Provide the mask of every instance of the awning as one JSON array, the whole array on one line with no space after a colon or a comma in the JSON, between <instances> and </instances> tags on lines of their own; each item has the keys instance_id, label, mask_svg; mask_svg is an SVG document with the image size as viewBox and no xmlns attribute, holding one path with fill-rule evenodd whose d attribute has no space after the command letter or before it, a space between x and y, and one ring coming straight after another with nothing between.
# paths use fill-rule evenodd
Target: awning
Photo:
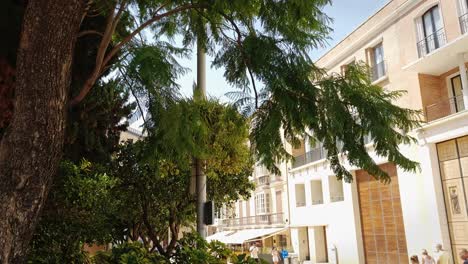
<instances>
[{"instance_id":1,"label":"awning","mask_svg":"<svg viewBox=\"0 0 468 264\"><path fill-rule=\"evenodd\" d=\"M226 244L242 244L246 242L255 240L271 236L278 233L283 232L286 228L269 228L265 229L250 229L240 230L235 232L229 231L220 232L206 238L208 241L217 240Z\"/></svg>"},{"instance_id":2,"label":"awning","mask_svg":"<svg viewBox=\"0 0 468 264\"><path fill-rule=\"evenodd\" d=\"M235 233L232 231L221 231L223 232L219 232L207 237L206 238L207 241L210 242L215 240L218 241L225 243L224 241L227 235Z\"/></svg>"}]
</instances>

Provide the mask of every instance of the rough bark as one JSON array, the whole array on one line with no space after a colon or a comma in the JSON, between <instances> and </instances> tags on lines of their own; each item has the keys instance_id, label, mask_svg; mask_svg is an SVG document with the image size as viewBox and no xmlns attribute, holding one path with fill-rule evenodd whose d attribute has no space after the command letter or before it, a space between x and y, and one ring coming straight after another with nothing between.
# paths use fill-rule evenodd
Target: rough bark
<instances>
[{"instance_id":1,"label":"rough bark","mask_svg":"<svg viewBox=\"0 0 468 264\"><path fill-rule=\"evenodd\" d=\"M61 156L64 137L66 105L70 78L70 70L74 46L85 7L85 0L29 0L24 17L17 60L17 77L15 95L15 111L9 127L0 143L0 263L24 263L27 252L27 248L31 238Z\"/></svg>"}]
</instances>

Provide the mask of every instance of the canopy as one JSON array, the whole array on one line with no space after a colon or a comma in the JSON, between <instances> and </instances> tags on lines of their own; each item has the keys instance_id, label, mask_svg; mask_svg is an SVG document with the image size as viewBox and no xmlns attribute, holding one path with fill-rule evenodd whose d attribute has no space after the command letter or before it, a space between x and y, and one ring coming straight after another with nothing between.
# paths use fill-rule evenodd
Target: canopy
<instances>
[{"instance_id":1,"label":"canopy","mask_svg":"<svg viewBox=\"0 0 468 264\"><path fill-rule=\"evenodd\" d=\"M265 237L271 236L277 233L279 233L285 230L285 228L269 228L265 229L250 229L240 230L235 232L231 231L226 231L217 233L211 236L207 237L207 241L217 240L223 243L228 244L242 244L246 242L251 241Z\"/></svg>"},{"instance_id":2,"label":"canopy","mask_svg":"<svg viewBox=\"0 0 468 264\"><path fill-rule=\"evenodd\" d=\"M219 232L205 238L209 242L216 240L222 242L223 242L226 236L230 234L234 233L234 231L221 231L223 232Z\"/></svg>"}]
</instances>

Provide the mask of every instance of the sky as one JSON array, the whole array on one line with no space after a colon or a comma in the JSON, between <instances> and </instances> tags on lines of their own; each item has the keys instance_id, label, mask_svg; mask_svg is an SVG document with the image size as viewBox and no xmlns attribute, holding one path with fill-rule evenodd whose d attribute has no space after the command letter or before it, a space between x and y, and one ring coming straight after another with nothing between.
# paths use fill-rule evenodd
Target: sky
<instances>
[{"instance_id":1,"label":"sky","mask_svg":"<svg viewBox=\"0 0 468 264\"><path fill-rule=\"evenodd\" d=\"M324 10L327 15L334 20L330 26L334 29L330 35L330 39L327 46L323 48L314 51L310 54L313 59L317 59L355 29L369 17L386 4L389 0L332 0L332 5L326 6ZM228 92L236 89L225 82L223 75L223 69L215 69L210 67L213 58L207 56L207 92L209 96L218 98L222 101L230 101L223 95ZM191 59L184 59L179 61L184 67L188 67L191 70L177 81L181 86L181 94L187 97L192 96L192 86L196 78L196 52L194 52Z\"/></svg>"}]
</instances>

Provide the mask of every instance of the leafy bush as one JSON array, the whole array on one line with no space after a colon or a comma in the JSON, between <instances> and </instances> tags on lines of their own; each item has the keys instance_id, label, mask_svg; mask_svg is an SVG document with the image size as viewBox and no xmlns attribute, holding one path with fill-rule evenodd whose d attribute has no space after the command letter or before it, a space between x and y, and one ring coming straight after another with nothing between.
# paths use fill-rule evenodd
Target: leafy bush
<instances>
[{"instance_id":1,"label":"leafy bush","mask_svg":"<svg viewBox=\"0 0 468 264\"><path fill-rule=\"evenodd\" d=\"M149 252L142 243L136 242L127 242L113 248L108 252L99 252L92 258L92 263L97 264L151 264L155 263L160 264L168 264L172 263L183 264L226 264L228 260L234 264L251 264L258 263L245 255L236 256L226 245L216 241L208 242L202 238L196 233L186 233L183 238L179 240L175 250L171 256L167 257L155 252ZM267 263L263 261L261 263Z\"/></svg>"}]
</instances>

